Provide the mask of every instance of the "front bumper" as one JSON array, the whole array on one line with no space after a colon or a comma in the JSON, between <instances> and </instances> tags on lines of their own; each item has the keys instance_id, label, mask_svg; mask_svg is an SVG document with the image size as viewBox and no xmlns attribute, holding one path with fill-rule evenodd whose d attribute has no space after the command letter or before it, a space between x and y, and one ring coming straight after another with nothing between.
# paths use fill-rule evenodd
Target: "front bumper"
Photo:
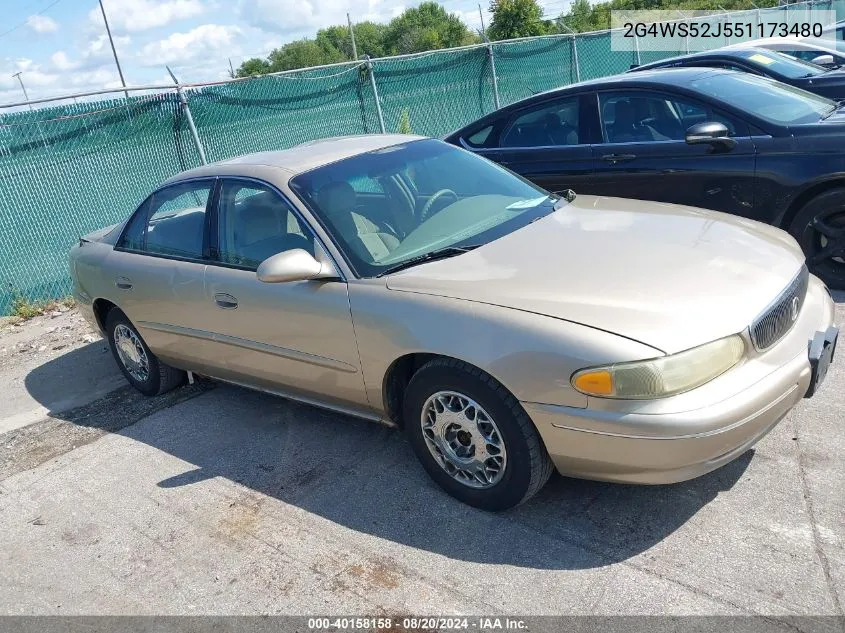
<instances>
[{"instance_id":1,"label":"front bumper","mask_svg":"<svg viewBox=\"0 0 845 633\"><path fill-rule=\"evenodd\" d=\"M524 408L535 424L558 471L566 475L589 479L646 484L663 484L687 480L714 470L740 456L769 432L808 393L813 374L807 347L817 331L826 331L833 323L833 301L819 281L813 279L801 317L788 335L771 350L750 357L743 366L730 371L696 393L674 397L679 401L696 402L696 407L681 411L671 405L672 397L658 402L658 408L650 408L647 403L632 403L629 410L604 406L581 408L522 402ZM701 394L707 394L707 401L702 401Z\"/></svg>"}]
</instances>

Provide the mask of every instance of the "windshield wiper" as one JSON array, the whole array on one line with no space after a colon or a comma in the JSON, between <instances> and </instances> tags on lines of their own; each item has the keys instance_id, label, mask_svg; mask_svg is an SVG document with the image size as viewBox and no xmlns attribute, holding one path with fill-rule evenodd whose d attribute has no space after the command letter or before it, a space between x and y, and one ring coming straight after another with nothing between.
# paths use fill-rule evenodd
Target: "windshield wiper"
<instances>
[{"instance_id":1,"label":"windshield wiper","mask_svg":"<svg viewBox=\"0 0 845 633\"><path fill-rule=\"evenodd\" d=\"M820 120L825 120L840 110L843 105L843 101L837 101L837 105L827 112L820 117Z\"/></svg>"},{"instance_id":2,"label":"windshield wiper","mask_svg":"<svg viewBox=\"0 0 845 633\"><path fill-rule=\"evenodd\" d=\"M554 191L553 195L557 197L557 199L553 207L555 211L559 210L560 208L564 206L564 203L570 203L576 199L576 193L571 189L566 189L564 190Z\"/></svg>"},{"instance_id":3,"label":"windshield wiper","mask_svg":"<svg viewBox=\"0 0 845 633\"><path fill-rule=\"evenodd\" d=\"M480 244L472 244L463 246L450 246L435 250L419 256L411 258L388 268L376 275L376 277L381 277L427 262L459 255L470 251L482 245Z\"/></svg>"}]
</instances>

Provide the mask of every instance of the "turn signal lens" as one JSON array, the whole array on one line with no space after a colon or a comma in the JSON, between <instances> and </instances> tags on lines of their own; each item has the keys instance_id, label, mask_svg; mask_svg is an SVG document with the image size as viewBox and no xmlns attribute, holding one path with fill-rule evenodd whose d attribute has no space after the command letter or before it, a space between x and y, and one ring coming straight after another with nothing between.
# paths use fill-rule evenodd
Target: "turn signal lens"
<instances>
[{"instance_id":1,"label":"turn signal lens","mask_svg":"<svg viewBox=\"0 0 845 633\"><path fill-rule=\"evenodd\" d=\"M590 396L626 399L648 399L665 397L688 391L704 384L720 375L738 363L744 355L745 343L738 334L679 353L650 360L585 369L572 374L571 385L580 392Z\"/></svg>"},{"instance_id":2,"label":"turn signal lens","mask_svg":"<svg viewBox=\"0 0 845 633\"><path fill-rule=\"evenodd\" d=\"M601 370L597 371L589 371L577 374L573 382L576 389L583 392L598 395L609 396L613 395L613 382L611 372L606 370Z\"/></svg>"}]
</instances>

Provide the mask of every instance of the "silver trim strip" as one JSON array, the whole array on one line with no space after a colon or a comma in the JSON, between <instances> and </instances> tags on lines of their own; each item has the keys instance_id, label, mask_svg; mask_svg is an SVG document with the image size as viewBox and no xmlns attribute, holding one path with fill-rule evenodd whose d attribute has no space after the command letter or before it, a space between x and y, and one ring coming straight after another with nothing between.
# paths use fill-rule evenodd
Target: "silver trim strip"
<instances>
[{"instance_id":1,"label":"silver trim strip","mask_svg":"<svg viewBox=\"0 0 845 633\"><path fill-rule=\"evenodd\" d=\"M137 326L145 329L216 342L285 358L313 365L324 367L347 373L358 373L358 368L341 361L281 347L253 341L246 339L195 329L152 322L138 321Z\"/></svg>"}]
</instances>

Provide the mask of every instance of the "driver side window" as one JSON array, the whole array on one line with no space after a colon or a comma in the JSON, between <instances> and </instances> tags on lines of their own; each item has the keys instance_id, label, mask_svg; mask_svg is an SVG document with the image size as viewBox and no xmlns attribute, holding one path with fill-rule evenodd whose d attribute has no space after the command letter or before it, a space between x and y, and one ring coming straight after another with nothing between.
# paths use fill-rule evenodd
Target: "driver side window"
<instances>
[{"instance_id":1,"label":"driver side window","mask_svg":"<svg viewBox=\"0 0 845 633\"><path fill-rule=\"evenodd\" d=\"M250 181L227 180L222 184L220 197L218 233L219 239L218 258L223 263L255 269L267 258L281 252L298 248L314 254L314 236L293 211L291 207L275 190Z\"/></svg>"},{"instance_id":2,"label":"driver side window","mask_svg":"<svg viewBox=\"0 0 845 633\"><path fill-rule=\"evenodd\" d=\"M727 128L730 136L747 136L748 132L737 122L702 103L665 94L633 91L629 92L607 92L599 94L599 99L604 141L608 143L627 143L669 141L684 141L687 128L698 123L713 121L723 123Z\"/></svg>"}]
</instances>

